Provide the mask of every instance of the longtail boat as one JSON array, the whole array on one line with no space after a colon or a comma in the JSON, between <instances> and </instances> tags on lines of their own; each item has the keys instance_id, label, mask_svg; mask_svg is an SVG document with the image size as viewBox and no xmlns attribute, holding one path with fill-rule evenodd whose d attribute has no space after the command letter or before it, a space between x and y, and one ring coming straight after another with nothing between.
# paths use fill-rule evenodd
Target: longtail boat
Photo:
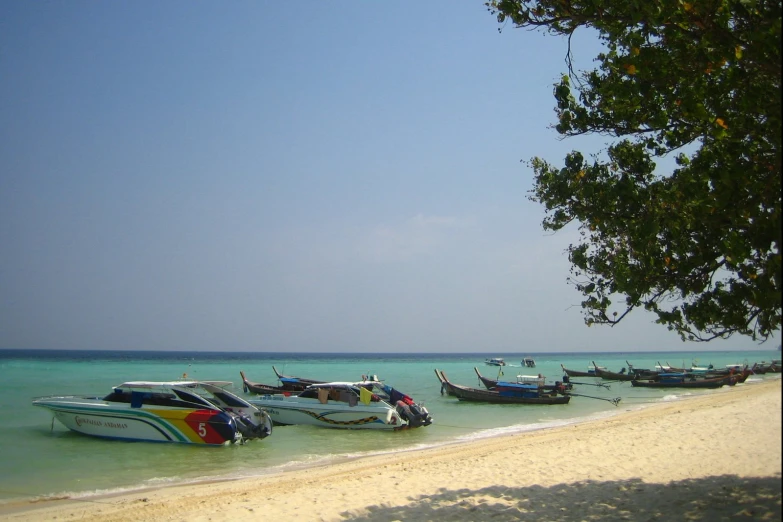
<instances>
[{"instance_id":1,"label":"longtail boat","mask_svg":"<svg viewBox=\"0 0 783 522\"><path fill-rule=\"evenodd\" d=\"M656 380L635 380L631 381L632 386L636 387L659 388L695 388L712 389L719 388L725 385L732 386L739 383L743 383L752 372L746 368L743 372L714 378L699 378L693 375L685 373L661 373Z\"/></svg>"},{"instance_id":2,"label":"longtail boat","mask_svg":"<svg viewBox=\"0 0 783 522\"><path fill-rule=\"evenodd\" d=\"M243 371L240 370L240 375L242 379L244 392L259 395L290 395L293 391L281 387L270 385L249 381L246 377Z\"/></svg>"},{"instance_id":3,"label":"longtail boat","mask_svg":"<svg viewBox=\"0 0 783 522\"><path fill-rule=\"evenodd\" d=\"M568 404L571 399L570 395L560 395L539 390L539 386L513 383L499 382L495 391L468 387L451 383L443 372L435 369L435 373L441 383L442 388L450 395L457 397L461 401L467 401L506 404L537 404L541 405Z\"/></svg>"},{"instance_id":4,"label":"longtail boat","mask_svg":"<svg viewBox=\"0 0 783 522\"><path fill-rule=\"evenodd\" d=\"M561 364L561 368L563 369L564 373L570 377L597 377L596 370L595 366L588 366L588 371L584 371L568 369Z\"/></svg>"},{"instance_id":5,"label":"longtail boat","mask_svg":"<svg viewBox=\"0 0 783 522\"><path fill-rule=\"evenodd\" d=\"M633 373L629 372L626 373L625 368L620 372L613 372L608 370L603 367L598 367L593 360L593 365L595 368L595 374L599 377L605 380L624 381L630 381L636 378Z\"/></svg>"},{"instance_id":6,"label":"longtail boat","mask_svg":"<svg viewBox=\"0 0 783 522\"><path fill-rule=\"evenodd\" d=\"M305 378L290 376L282 374L273 366L272 368L281 384L281 388L288 391L304 391L309 386L313 384L323 384L325 381L316 380Z\"/></svg>"},{"instance_id":7,"label":"longtail boat","mask_svg":"<svg viewBox=\"0 0 783 522\"><path fill-rule=\"evenodd\" d=\"M545 385L545 378L539 374L538 376L522 375L516 375L516 384L535 384L545 391L557 391L563 388L571 390L572 386L570 383L562 382L557 382L554 384ZM494 380L486 377L481 374L477 367L474 367L474 370L482 384L489 390L496 390L499 380Z\"/></svg>"},{"instance_id":8,"label":"longtail boat","mask_svg":"<svg viewBox=\"0 0 783 522\"><path fill-rule=\"evenodd\" d=\"M630 381L636 379L655 379L659 372L643 369L635 369L627 360L628 370L624 368L619 372L613 372L609 371L604 367L598 366L593 362L596 374L604 380L625 381Z\"/></svg>"}]
</instances>

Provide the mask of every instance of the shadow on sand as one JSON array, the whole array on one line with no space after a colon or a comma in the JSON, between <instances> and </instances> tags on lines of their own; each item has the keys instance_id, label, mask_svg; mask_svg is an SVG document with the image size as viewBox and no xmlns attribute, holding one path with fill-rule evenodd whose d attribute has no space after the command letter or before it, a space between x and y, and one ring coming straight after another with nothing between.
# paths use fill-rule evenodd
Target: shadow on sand
<instances>
[{"instance_id":1,"label":"shadow on sand","mask_svg":"<svg viewBox=\"0 0 783 522\"><path fill-rule=\"evenodd\" d=\"M742 478L731 475L686 480L665 484L647 484L638 479L621 482L584 482L543 487L537 486L510 488L500 485L477 490L451 490L444 488L436 495L410 498L411 504L407 506L372 506L360 514L349 511L341 513L345 520L357 522L422 521L454 520L461 521L560 521L564 522L629 520L638 521L665 521L781 520L781 478Z\"/></svg>"}]
</instances>

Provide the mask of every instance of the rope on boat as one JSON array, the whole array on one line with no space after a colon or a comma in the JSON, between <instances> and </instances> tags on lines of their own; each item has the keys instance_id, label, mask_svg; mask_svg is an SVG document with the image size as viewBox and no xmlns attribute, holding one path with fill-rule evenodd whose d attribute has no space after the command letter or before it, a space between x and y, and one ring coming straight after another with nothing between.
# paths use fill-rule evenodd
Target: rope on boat
<instances>
[{"instance_id":1,"label":"rope on boat","mask_svg":"<svg viewBox=\"0 0 783 522\"><path fill-rule=\"evenodd\" d=\"M660 396L636 396L634 397L626 397L626 400L637 399L661 399L664 397Z\"/></svg>"},{"instance_id":2,"label":"rope on boat","mask_svg":"<svg viewBox=\"0 0 783 522\"><path fill-rule=\"evenodd\" d=\"M664 403L654 400L644 400L642 401L638 401L632 402L635 404L664 404Z\"/></svg>"},{"instance_id":3,"label":"rope on boat","mask_svg":"<svg viewBox=\"0 0 783 522\"><path fill-rule=\"evenodd\" d=\"M568 383L576 385L585 385L601 387L608 389L611 389L609 384L601 383L589 383L570 381L569 379Z\"/></svg>"},{"instance_id":4,"label":"rope on boat","mask_svg":"<svg viewBox=\"0 0 783 522\"><path fill-rule=\"evenodd\" d=\"M618 406L619 402L621 401L621 397L611 398L605 398L586 395L571 393L569 392L565 394L567 395L576 396L589 398L611 402L613 405Z\"/></svg>"}]
</instances>

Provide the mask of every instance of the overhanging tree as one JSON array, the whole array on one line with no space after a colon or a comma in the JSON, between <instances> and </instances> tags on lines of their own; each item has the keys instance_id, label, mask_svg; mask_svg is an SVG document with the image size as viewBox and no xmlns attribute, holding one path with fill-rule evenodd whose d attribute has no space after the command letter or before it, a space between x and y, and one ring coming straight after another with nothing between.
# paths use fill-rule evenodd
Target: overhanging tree
<instances>
[{"instance_id":1,"label":"overhanging tree","mask_svg":"<svg viewBox=\"0 0 783 522\"><path fill-rule=\"evenodd\" d=\"M542 29L569 38L579 29L595 29L605 46L593 71L577 72L571 68L569 47L566 72L555 88L557 131L565 137L596 133L613 137L602 154L569 153L560 169L540 158L530 160L536 182L529 198L545 206L544 229L556 231L575 221L582 237L568 248L573 284L583 296L582 306L586 324L617 324L633 310L641 307L657 315L656 321L679 333L683 340L706 341L739 333L764 342L781 327L781 2L761 0L541 0L535 1L497 0L486 4L502 25ZM656 161L669 154L677 158L671 172L656 170Z\"/></svg>"}]
</instances>

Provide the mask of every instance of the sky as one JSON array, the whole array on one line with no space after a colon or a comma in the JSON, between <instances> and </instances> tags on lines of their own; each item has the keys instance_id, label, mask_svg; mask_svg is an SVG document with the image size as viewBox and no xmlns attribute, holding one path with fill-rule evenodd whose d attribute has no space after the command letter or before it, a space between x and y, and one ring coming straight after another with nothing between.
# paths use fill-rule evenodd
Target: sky
<instances>
[{"instance_id":1,"label":"sky","mask_svg":"<svg viewBox=\"0 0 783 522\"><path fill-rule=\"evenodd\" d=\"M543 207L528 200L534 175L525 162L537 155L558 166L570 150L599 151L606 138L591 136L563 141L555 131L553 86L565 71L566 40L497 23L481 1L382 2L166 1L0 2L0 348L324 352L485 353L777 349L779 337L761 345L745 337L687 345L645 311L636 311L615 327L585 327L578 293L568 282L567 246L578 239L576 227L553 234L542 231ZM595 35L577 34L572 44L577 67L588 68L601 47Z\"/></svg>"}]
</instances>

